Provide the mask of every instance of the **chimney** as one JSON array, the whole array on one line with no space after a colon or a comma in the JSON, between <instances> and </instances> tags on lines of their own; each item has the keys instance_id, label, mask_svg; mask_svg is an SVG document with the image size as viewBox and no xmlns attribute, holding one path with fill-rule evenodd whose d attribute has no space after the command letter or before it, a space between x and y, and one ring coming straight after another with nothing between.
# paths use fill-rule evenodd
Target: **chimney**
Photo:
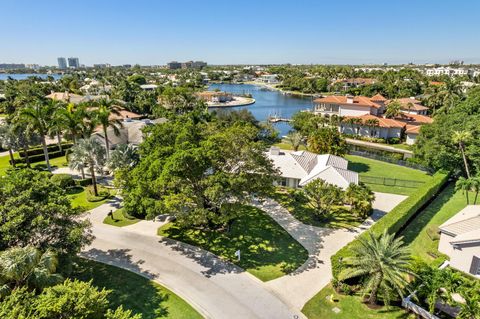
<instances>
[{"instance_id":1,"label":"chimney","mask_svg":"<svg viewBox=\"0 0 480 319\"><path fill-rule=\"evenodd\" d=\"M273 155L280 155L280 149L277 147L272 146L270 149L270 154Z\"/></svg>"},{"instance_id":2,"label":"chimney","mask_svg":"<svg viewBox=\"0 0 480 319\"><path fill-rule=\"evenodd\" d=\"M353 104L354 100L354 97L351 95L346 95L346 99L348 104Z\"/></svg>"}]
</instances>

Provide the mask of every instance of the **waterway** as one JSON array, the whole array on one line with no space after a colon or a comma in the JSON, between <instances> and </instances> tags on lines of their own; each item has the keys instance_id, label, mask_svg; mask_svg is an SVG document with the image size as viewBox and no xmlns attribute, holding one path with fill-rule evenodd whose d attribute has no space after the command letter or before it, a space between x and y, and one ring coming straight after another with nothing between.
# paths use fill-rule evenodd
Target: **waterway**
<instances>
[{"instance_id":1,"label":"waterway","mask_svg":"<svg viewBox=\"0 0 480 319\"><path fill-rule=\"evenodd\" d=\"M0 73L0 80L7 80L9 77L15 80L24 80L28 78L29 77L34 76L39 77L43 79L47 79L48 76L51 76L56 80L60 79L63 76L60 74L16 74Z\"/></svg>"},{"instance_id":2,"label":"waterway","mask_svg":"<svg viewBox=\"0 0 480 319\"><path fill-rule=\"evenodd\" d=\"M211 84L208 90L213 90L217 89L235 94L251 94L256 101L254 104L243 106L227 108L232 110L247 109L254 115L257 120L262 121L266 121L269 116L276 115L283 118L291 118L292 115L297 112L303 110L311 109L313 105L313 98L288 95L276 90L270 90L260 86L245 84ZM290 124L283 122L273 124L282 136L286 135L291 129Z\"/></svg>"}]
</instances>

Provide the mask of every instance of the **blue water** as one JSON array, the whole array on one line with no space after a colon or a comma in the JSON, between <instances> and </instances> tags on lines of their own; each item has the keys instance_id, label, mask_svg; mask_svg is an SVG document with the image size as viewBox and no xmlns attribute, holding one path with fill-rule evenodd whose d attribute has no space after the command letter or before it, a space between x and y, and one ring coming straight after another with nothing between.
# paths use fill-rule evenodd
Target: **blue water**
<instances>
[{"instance_id":1,"label":"blue water","mask_svg":"<svg viewBox=\"0 0 480 319\"><path fill-rule=\"evenodd\" d=\"M53 77L56 80L60 79L63 75L59 74L8 74L0 73L0 80L7 80L10 76L12 79L19 80L24 80L28 78L29 77L34 76L39 77L46 80L49 75Z\"/></svg>"},{"instance_id":2,"label":"blue water","mask_svg":"<svg viewBox=\"0 0 480 319\"><path fill-rule=\"evenodd\" d=\"M248 109L255 117L258 121L266 121L269 116L273 115L277 115L283 118L290 118L295 113L301 110L311 109L313 105L312 101L312 97L301 97L285 95L278 91L267 90L259 86L244 84L211 84L208 90L213 90L218 89L225 92L245 94L251 94L256 101L253 105L228 108L233 110L244 109ZM279 132L281 137L285 135L292 129L288 123L281 122L273 124Z\"/></svg>"}]
</instances>

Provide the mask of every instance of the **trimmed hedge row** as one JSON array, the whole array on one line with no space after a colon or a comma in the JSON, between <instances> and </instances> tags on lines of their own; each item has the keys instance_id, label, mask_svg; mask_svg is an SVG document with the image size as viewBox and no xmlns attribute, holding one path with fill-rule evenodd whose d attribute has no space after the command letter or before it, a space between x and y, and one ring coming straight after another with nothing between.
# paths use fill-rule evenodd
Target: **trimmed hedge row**
<instances>
[{"instance_id":1,"label":"trimmed hedge row","mask_svg":"<svg viewBox=\"0 0 480 319\"><path fill-rule=\"evenodd\" d=\"M84 179L79 179L75 180L75 184L78 186L82 186L84 187L90 185L92 185L92 179L90 178L86 178Z\"/></svg>"},{"instance_id":2,"label":"trimmed hedge row","mask_svg":"<svg viewBox=\"0 0 480 319\"><path fill-rule=\"evenodd\" d=\"M29 156L29 159L30 163L34 163L44 161L45 159L43 152L42 150L42 153L38 155L35 155ZM53 152L49 152L49 159L57 158L65 155L65 150L61 152L59 151ZM24 158L16 158L15 161L16 164L23 164L27 163L25 156ZM10 159L10 164L12 164Z\"/></svg>"},{"instance_id":3,"label":"trimmed hedge row","mask_svg":"<svg viewBox=\"0 0 480 319\"><path fill-rule=\"evenodd\" d=\"M450 174L448 173L440 171L435 173L430 181L418 188L416 192L408 197L377 222L367 231L358 236L357 239L351 242L338 251L336 254L331 257L332 273L334 280L338 280L338 275L342 269L342 260L343 258L352 256L352 249L360 244L358 239L360 238L367 239L370 233L376 236L381 235L385 229L390 233L397 233L407 222L410 218L416 214L419 209L433 197L448 180Z\"/></svg>"},{"instance_id":4,"label":"trimmed hedge row","mask_svg":"<svg viewBox=\"0 0 480 319\"><path fill-rule=\"evenodd\" d=\"M43 157L43 148L41 147L36 147L27 150L27 154L30 156L42 155ZM58 144L52 144L47 146L47 151L48 149L49 154L52 153L59 152L60 150ZM66 144L62 144L62 150L64 151L72 147L74 145L70 143L64 143ZM25 158L25 156L26 156L24 151L19 151L19 155L21 158Z\"/></svg>"}]
</instances>

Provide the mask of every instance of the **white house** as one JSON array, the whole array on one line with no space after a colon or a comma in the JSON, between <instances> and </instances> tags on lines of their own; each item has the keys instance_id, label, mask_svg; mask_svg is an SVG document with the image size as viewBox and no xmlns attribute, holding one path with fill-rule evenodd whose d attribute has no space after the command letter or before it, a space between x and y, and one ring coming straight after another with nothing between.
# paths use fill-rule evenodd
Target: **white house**
<instances>
[{"instance_id":1,"label":"white house","mask_svg":"<svg viewBox=\"0 0 480 319\"><path fill-rule=\"evenodd\" d=\"M480 205L469 205L444 223L439 227L441 235L439 245L439 251L450 257L450 266L464 272L480 278Z\"/></svg>"},{"instance_id":2,"label":"white house","mask_svg":"<svg viewBox=\"0 0 480 319\"><path fill-rule=\"evenodd\" d=\"M278 75L274 74L265 74L260 76L260 81L266 83L271 84L275 84L279 82L278 79Z\"/></svg>"},{"instance_id":3,"label":"white house","mask_svg":"<svg viewBox=\"0 0 480 319\"><path fill-rule=\"evenodd\" d=\"M348 170L348 161L341 157L328 154L319 155L306 151L298 151L294 152L286 150L282 150L276 147L272 147L268 153L268 158L272 161L274 166L280 170L281 178L277 185L295 188L304 186L313 180L317 179L321 179L330 184L335 185L345 190L351 183L358 184L359 180L358 173Z\"/></svg>"}]
</instances>

